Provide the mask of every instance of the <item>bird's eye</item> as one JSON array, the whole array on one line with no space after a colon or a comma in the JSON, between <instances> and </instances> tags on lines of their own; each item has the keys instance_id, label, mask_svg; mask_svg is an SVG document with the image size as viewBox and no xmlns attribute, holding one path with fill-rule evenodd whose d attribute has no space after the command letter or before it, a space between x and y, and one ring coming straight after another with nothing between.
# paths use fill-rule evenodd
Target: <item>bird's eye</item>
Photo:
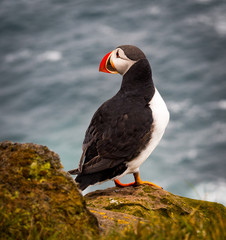
<instances>
[{"instance_id":1,"label":"bird's eye","mask_svg":"<svg viewBox=\"0 0 226 240\"><path fill-rule=\"evenodd\" d=\"M116 57L119 58L119 49L116 53Z\"/></svg>"}]
</instances>

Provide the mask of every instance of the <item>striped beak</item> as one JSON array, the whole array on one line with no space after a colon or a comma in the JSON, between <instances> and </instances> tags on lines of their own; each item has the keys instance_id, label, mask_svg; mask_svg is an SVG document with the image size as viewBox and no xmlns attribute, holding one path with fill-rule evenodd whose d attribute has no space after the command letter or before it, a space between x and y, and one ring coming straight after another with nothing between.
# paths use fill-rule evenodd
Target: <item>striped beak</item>
<instances>
[{"instance_id":1,"label":"striped beak","mask_svg":"<svg viewBox=\"0 0 226 240\"><path fill-rule=\"evenodd\" d=\"M108 73L117 74L118 72L115 67L111 58L113 53L113 51L112 51L107 54L105 56L102 60L100 64L99 69L100 72L104 72Z\"/></svg>"}]
</instances>

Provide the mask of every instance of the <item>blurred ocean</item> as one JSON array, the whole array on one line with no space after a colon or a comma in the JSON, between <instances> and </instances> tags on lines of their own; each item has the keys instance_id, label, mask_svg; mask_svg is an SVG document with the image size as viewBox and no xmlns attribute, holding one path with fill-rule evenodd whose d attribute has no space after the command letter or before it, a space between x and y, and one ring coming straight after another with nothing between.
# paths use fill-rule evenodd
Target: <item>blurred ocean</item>
<instances>
[{"instance_id":1,"label":"blurred ocean","mask_svg":"<svg viewBox=\"0 0 226 240\"><path fill-rule=\"evenodd\" d=\"M170 123L160 144L140 169L142 179L152 181L175 194L195 198L215 201L226 204L226 65L226 2L218 0L152 1L144 0L140 1L68 0L63 1L55 0L1 0L0 5L0 140L10 140L16 142L30 142L46 145L60 155L65 171L78 166L84 134L93 114L101 103L113 96L119 89L122 76L98 73L99 63L105 54L121 44L132 44L141 48L150 61L156 86L168 105L171 115ZM89 188L86 192L113 186L111 181ZM133 177L126 177L124 181L130 181Z\"/></svg>"}]
</instances>

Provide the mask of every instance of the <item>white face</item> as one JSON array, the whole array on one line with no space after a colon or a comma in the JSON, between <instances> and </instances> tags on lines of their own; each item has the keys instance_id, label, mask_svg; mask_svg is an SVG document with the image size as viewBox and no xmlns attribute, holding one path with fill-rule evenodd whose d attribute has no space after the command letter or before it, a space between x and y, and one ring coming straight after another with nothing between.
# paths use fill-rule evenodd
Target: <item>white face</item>
<instances>
[{"instance_id":1,"label":"white face","mask_svg":"<svg viewBox=\"0 0 226 240\"><path fill-rule=\"evenodd\" d=\"M127 57L122 49L118 48L113 51L111 56L111 60L113 63L117 71L122 75L124 75L133 64L137 62L127 58Z\"/></svg>"}]
</instances>

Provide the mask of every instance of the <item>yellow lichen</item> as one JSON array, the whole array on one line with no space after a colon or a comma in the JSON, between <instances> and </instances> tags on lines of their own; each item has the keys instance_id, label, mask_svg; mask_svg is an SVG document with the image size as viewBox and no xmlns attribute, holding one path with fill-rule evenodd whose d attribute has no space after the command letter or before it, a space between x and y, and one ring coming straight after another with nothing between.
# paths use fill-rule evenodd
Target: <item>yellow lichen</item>
<instances>
[{"instance_id":1,"label":"yellow lichen","mask_svg":"<svg viewBox=\"0 0 226 240\"><path fill-rule=\"evenodd\" d=\"M105 214L104 212L98 212L98 214L102 215L106 215Z\"/></svg>"},{"instance_id":2,"label":"yellow lichen","mask_svg":"<svg viewBox=\"0 0 226 240\"><path fill-rule=\"evenodd\" d=\"M120 224L129 224L129 222L121 219L119 219L116 221Z\"/></svg>"}]
</instances>

